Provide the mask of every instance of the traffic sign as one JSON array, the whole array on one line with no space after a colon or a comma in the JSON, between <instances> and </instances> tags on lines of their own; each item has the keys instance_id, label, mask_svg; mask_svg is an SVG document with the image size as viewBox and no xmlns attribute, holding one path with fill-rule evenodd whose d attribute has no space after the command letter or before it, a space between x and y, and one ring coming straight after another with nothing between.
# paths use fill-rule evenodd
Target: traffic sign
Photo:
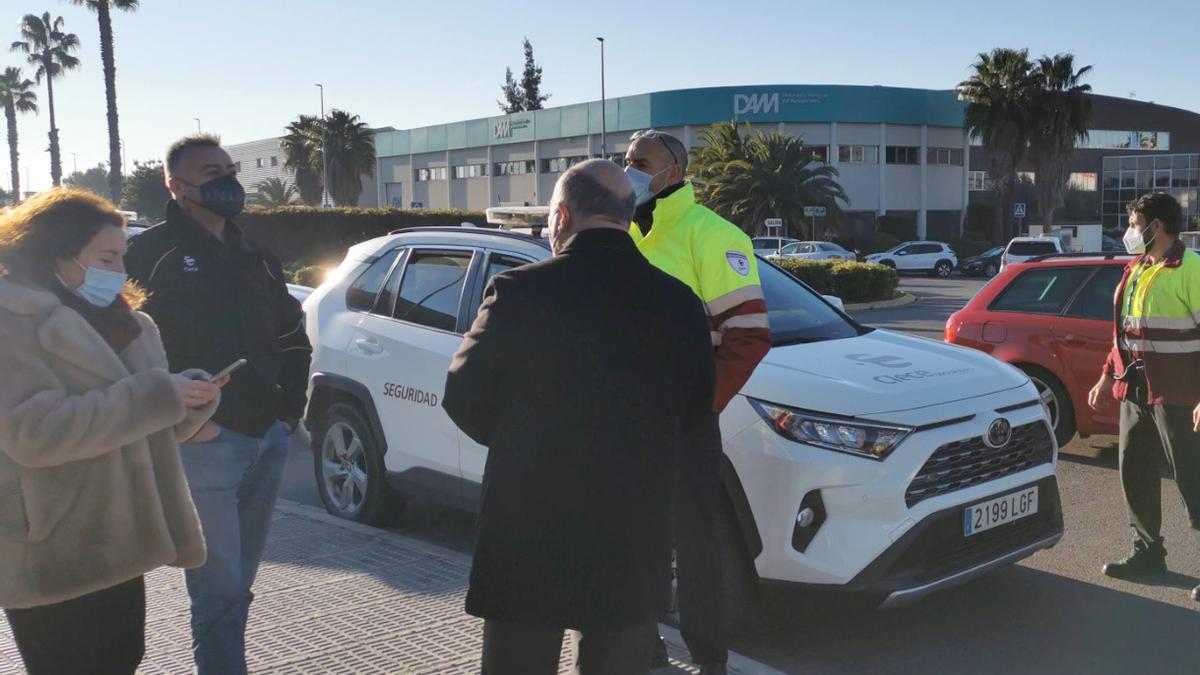
<instances>
[{"instance_id":1,"label":"traffic sign","mask_svg":"<svg viewBox=\"0 0 1200 675\"><path fill-rule=\"evenodd\" d=\"M780 218L767 218L764 222L766 228L778 228L783 226L783 220Z\"/></svg>"},{"instance_id":2,"label":"traffic sign","mask_svg":"<svg viewBox=\"0 0 1200 675\"><path fill-rule=\"evenodd\" d=\"M807 206L803 208L803 215L806 217L824 217L826 214L826 207L822 206Z\"/></svg>"},{"instance_id":3,"label":"traffic sign","mask_svg":"<svg viewBox=\"0 0 1200 675\"><path fill-rule=\"evenodd\" d=\"M1026 217L1026 204L1022 202L1014 203L1014 217L1018 218L1022 218Z\"/></svg>"}]
</instances>

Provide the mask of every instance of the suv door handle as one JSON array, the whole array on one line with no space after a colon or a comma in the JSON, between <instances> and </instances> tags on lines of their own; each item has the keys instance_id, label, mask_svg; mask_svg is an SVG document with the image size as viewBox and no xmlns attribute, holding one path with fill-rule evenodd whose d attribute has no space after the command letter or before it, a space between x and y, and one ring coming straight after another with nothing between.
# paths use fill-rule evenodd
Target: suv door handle
<instances>
[{"instance_id":1,"label":"suv door handle","mask_svg":"<svg viewBox=\"0 0 1200 675\"><path fill-rule=\"evenodd\" d=\"M1072 334L1068 334L1064 336L1064 343L1073 347L1081 347L1087 345L1089 341L1084 337Z\"/></svg>"},{"instance_id":2,"label":"suv door handle","mask_svg":"<svg viewBox=\"0 0 1200 675\"><path fill-rule=\"evenodd\" d=\"M356 346L363 352L370 355L376 355L383 352L383 348L375 339L358 338L354 340L355 347Z\"/></svg>"}]
</instances>

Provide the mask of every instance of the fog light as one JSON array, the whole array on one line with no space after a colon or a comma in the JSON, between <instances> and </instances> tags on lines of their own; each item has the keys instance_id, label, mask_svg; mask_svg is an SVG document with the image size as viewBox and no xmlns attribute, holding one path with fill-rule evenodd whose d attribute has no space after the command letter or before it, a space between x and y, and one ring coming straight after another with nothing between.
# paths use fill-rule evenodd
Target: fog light
<instances>
[{"instance_id":1,"label":"fog light","mask_svg":"<svg viewBox=\"0 0 1200 675\"><path fill-rule=\"evenodd\" d=\"M820 490L812 490L804 496L799 506L792 535L792 545L795 550L803 553L815 537L826 519L826 513Z\"/></svg>"},{"instance_id":2,"label":"fog light","mask_svg":"<svg viewBox=\"0 0 1200 675\"><path fill-rule=\"evenodd\" d=\"M812 525L815 520L815 514L811 508L805 506L798 514L796 522L799 527L806 528Z\"/></svg>"}]
</instances>

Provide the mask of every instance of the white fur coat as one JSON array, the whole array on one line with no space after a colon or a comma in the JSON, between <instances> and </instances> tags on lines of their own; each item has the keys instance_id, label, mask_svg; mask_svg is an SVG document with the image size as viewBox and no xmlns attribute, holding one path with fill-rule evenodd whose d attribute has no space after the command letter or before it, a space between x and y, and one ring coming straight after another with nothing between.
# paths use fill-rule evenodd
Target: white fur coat
<instances>
[{"instance_id":1,"label":"white fur coat","mask_svg":"<svg viewBox=\"0 0 1200 675\"><path fill-rule=\"evenodd\" d=\"M148 317L138 313L141 335L118 355L81 315L63 305L55 295L0 279L0 608L23 608L60 602L121 583L163 565L195 568L205 561L204 540L179 457L178 442L193 435L217 408L216 400L200 412L187 409L171 381L158 329Z\"/></svg>"}]
</instances>

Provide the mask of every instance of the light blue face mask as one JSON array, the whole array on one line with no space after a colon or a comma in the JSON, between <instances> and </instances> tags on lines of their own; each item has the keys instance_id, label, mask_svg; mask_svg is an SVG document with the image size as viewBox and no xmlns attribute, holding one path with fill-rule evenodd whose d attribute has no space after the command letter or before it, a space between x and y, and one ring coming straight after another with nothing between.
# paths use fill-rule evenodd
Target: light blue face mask
<instances>
[{"instance_id":1,"label":"light blue face mask","mask_svg":"<svg viewBox=\"0 0 1200 675\"><path fill-rule=\"evenodd\" d=\"M648 202L654 198L657 193L651 191L650 186L653 180L663 173L669 170L670 166L653 175L647 173L632 167L625 167L625 173L633 188L635 193L635 205L640 206Z\"/></svg>"},{"instance_id":2,"label":"light blue face mask","mask_svg":"<svg viewBox=\"0 0 1200 675\"><path fill-rule=\"evenodd\" d=\"M111 306L125 287L128 277L123 273L91 267L86 267L77 261L73 261L85 272L84 282L73 291L86 301L95 306L103 308Z\"/></svg>"}]
</instances>

